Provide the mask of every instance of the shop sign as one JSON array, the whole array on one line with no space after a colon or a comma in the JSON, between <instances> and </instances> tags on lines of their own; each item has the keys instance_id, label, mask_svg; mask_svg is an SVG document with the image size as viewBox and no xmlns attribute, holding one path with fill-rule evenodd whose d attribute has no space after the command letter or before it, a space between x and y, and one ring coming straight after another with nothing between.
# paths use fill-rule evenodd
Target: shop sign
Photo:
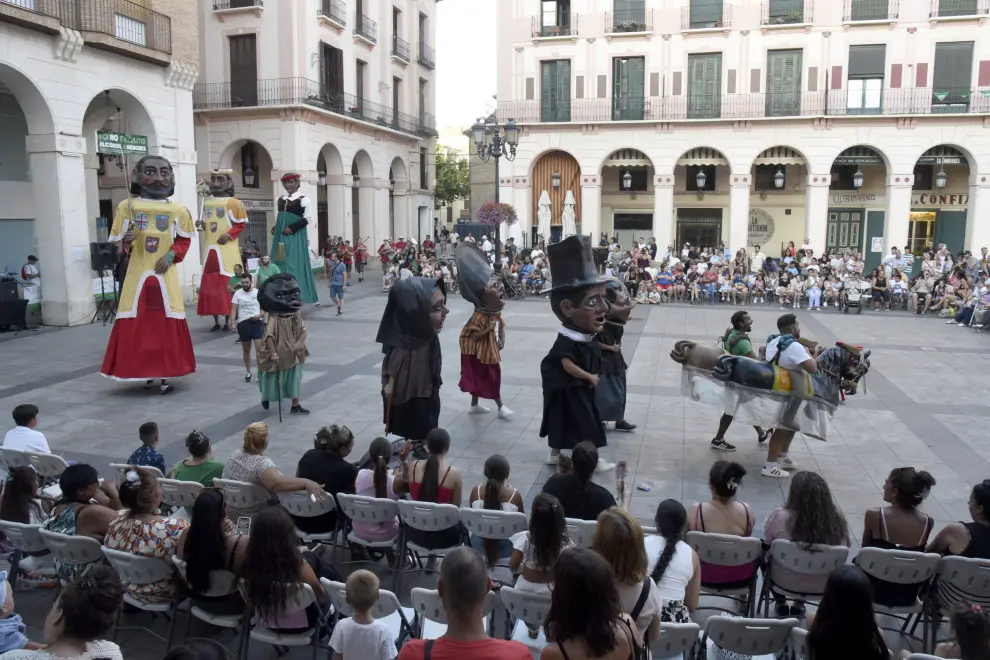
<instances>
[{"instance_id":1,"label":"shop sign","mask_svg":"<svg viewBox=\"0 0 990 660\"><path fill-rule=\"evenodd\" d=\"M969 194L963 193L954 194L934 193L921 193L912 195L912 206L930 207L934 208L955 207L967 207L969 200Z\"/></svg>"},{"instance_id":2,"label":"shop sign","mask_svg":"<svg viewBox=\"0 0 990 660\"><path fill-rule=\"evenodd\" d=\"M946 164L955 165L959 165L963 163L963 158L956 156L926 156L919 158L918 163L921 164L938 164L942 165Z\"/></svg>"},{"instance_id":3,"label":"shop sign","mask_svg":"<svg viewBox=\"0 0 990 660\"><path fill-rule=\"evenodd\" d=\"M837 205L848 204L855 204L870 203L878 201L878 196L874 193L855 193L832 193L832 203Z\"/></svg>"},{"instance_id":4,"label":"shop sign","mask_svg":"<svg viewBox=\"0 0 990 660\"><path fill-rule=\"evenodd\" d=\"M247 211L256 211L267 212L274 211L275 207L274 201L270 200L242 200L241 201Z\"/></svg>"},{"instance_id":5,"label":"shop sign","mask_svg":"<svg viewBox=\"0 0 990 660\"><path fill-rule=\"evenodd\" d=\"M110 131L96 131L97 143L96 152L104 155L143 156L148 155L148 137L141 135L127 134Z\"/></svg>"},{"instance_id":6,"label":"shop sign","mask_svg":"<svg viewBox=\"0 0 990 660\"><path fill-rule=\"evenodd\" d=\"M751 246L767 244L773 236L775 229L775 224L771 215L766 211L760 208L750 208L747 236L747 244Z\"/></svg>"}]
</instances>

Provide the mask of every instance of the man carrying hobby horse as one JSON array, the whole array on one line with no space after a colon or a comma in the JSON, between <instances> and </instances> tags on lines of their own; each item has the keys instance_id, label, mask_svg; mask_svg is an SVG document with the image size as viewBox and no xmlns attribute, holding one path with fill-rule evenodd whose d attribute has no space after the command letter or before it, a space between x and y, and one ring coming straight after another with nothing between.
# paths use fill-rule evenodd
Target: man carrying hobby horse
<instances>
[{"instance_id":1,"label":"man carrying hobby horse","mask_svg":"<svg viewBox=\"0 0 990 660\"><path fill-rule=\"evenodd\" d=\"M795 314L785 314L778 318L777 327L780 334L770 340L766 348L766 360L784 369L798 371L803 370L810 374L818 373L817 363L800 341L800 326ZM797 464L789 458L787 453L796 432L778 427L774 430L769 442L767 459L761 472L763 476L778 478L786 478L791 475L786 469L797 469Z\"/></svg>"},{"instance_id":2,"label":"man carrying hobby horse","mask_svg":"<svg viewBox=\"0 0 990 660\"><path fill-rule=\"evenodd\" d=\"M723 349L731 355L748 357L759 361L759 356L754 352L752 344L748 334L752 329L753 322L747 311L741 310L734 313L731 318L731 327L722 338ZM722 415L716 435L711 441L710 445L712 449L729 452L736 452L736 446L726 441L724 437L734 417L726 413ZM772 435L773 429L764 429L759 426L753 426L758 435L758 442L763 443Z\"/></svg>"}]
</instances>

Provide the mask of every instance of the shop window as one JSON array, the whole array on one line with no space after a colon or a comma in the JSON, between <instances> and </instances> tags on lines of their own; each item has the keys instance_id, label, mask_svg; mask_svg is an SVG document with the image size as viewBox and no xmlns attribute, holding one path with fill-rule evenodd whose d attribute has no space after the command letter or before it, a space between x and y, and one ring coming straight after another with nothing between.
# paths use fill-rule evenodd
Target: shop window
<instances>
[{"instance_id":1,"label":"shop window","mask_svg":"<svg viewBox=\"0 0 990 660\"><path fill-rule=\"evenodd\" d=\"M691 165L686 167L686 190L689 192L696 192L700 191L707 192L714 192L716 189L716 165L701 165L699 166ZM699 188L697 179L699 172L703 172L705 176L704 186Z\"/></svg>"},{"instance_id":2,"label":"shop window","mask_svg":"<svg viewBox=\"0 0 990 660\"><path fill-rule=\"evenodd\" d=\"M934 173L934 169L932 165L926 165L920 164L915 166L914 171L915 180L912 189L918 191L929 191L933 189Z\"/></svg>"},{"instance_id":3,"label":"shop window","mask_svg":"<svg viewBox=\"0 0 990 660\"><path fill-rule=\"evenodd\" d=\"M854 184L854 176L858 169L857 165L839 165L834 168L831 173L832 178L830 186L830 190L857 190Z\"/></svg>"},{"instance_id":4,"label":"shop window","mask_svg":"<svg viewBox=\"0 0 990 660\"><path fill-rule=\"evenodd\" d=\"M619 170L618 187L619 192L643 192L647 191L648 181L648 171L644 168L632 168L626 169L624 168ZM626 188L623 182L624 178L627 173L631 176L631 183L630 187Z\"/></svg>"},{"instance_id":5,"label":"shop window","mask_svg":"<svg viewBox=\"0 0 990 660\"><path fill-rule=\"evenodd\" d=\"M769 191L780 190L783 191L787 189L786 172L786 168L781 165L756 165L754 169L754 190L759 191ZM782 187L778 189L776 186L775 179L778 171L784 173L785 177L784 183Z\"/></svg>"}]
</instances>

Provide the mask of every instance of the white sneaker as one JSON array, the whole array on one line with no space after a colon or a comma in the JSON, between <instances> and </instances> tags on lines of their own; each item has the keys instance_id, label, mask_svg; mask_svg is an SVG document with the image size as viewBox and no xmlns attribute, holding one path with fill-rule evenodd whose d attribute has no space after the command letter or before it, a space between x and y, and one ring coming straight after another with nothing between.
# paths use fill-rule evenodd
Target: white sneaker
<instances>
[{"instance_id":1,"label":"white sneaker","mask_svg":"<svg viewBox=\"0 0 990 660\"><path fill-rule=\"evenodd\" d=\"M952 324L956 322L954 320L950 320L945 322L947 323L945 324ZM963 324L958 324L961 325Z\"/></svg>"},{"instance_id":2,"label":"white sneaker","mask_svg":"<svg viewBox=\"0 0 990 660\"><path fill-rule=\"evenodd\" d=\"M611 463L600 458L599 459L594 472L606 472L615 469L616 465L615 463Z\"/></svg>"},{"instance_id":3,"label":"white sneaker","mask_svg":"<svg viewBox=\"0 0 990 660\"><path fill-rule=\"evenodd\" d=\"M777 464L782 468L789 470L794 470L798 468L798 464L789 457L778 458Z\"/></svg>"},{"instance_id":4,"label":"white sneaker","mask_svg":"<svg viewBox=\"0 0 990 660\"><path fill-rule=\"evenodd\" d=\"M498 417L505 419L510 417L514 414L512 410L504 405L499 408L498 413Z\"/></svg>"},{"instance_id":5,"label":"white sneaker","mask_svg":"<svg viewBox=\"0 0 990 660\"><path fill-rule=\"evenodd\" d=\"M472 414L485 414L490 412L490 408L478 405L471 406L467 411Z\"/></svg>"},{"instance_id":6,"label":"white sneaker","mask_svg":"<svg viewBox=\"0 0 990 660\"><path fill-rule=\"evenodd\" d=\"M961 327L965 327L965 324L961 322L960 322L956 324L958 325L956 326Z\"/></svg>"},{"instance_id":7,"label":"white sneaker","mask_svg":"<svg viewBox=\"0 0 990 660\"><path fill-rule=\"evenodd\" d=\"M787 472L780 469L779 465L775 463L772 467L769 468L765 466L760 473L764 476L776 478L789 478L791 475Z\"/></svg>"},{"instance_id":8,"label":"white sneaker","mask_svg":"<svg viewBox=\"0 0 990 660\"><path fill-rule=\"evenodd\" d=\"M546 463L548 465L558 465L558 460L559 454L554 454L552 453L547 456Z\"/></svg>"}]
</instances>

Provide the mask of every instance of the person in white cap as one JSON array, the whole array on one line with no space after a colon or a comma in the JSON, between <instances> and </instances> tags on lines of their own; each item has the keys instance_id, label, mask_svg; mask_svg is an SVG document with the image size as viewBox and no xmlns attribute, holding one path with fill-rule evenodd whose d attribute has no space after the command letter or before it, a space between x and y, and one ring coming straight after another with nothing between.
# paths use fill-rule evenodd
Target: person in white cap
<instances>
[{"instance_id":1,"label":"person in white cap","mask_svg":"<svg viewBox=\"0 0 990 660\"><path fill-rule=\"evenodd\" d=\"M484 253L489 262L493 261L492 255L494 247L492 243L488 239L487 235L483 235L482 239L482 243L481 247Z\"/></svg>"}]
</instances>

